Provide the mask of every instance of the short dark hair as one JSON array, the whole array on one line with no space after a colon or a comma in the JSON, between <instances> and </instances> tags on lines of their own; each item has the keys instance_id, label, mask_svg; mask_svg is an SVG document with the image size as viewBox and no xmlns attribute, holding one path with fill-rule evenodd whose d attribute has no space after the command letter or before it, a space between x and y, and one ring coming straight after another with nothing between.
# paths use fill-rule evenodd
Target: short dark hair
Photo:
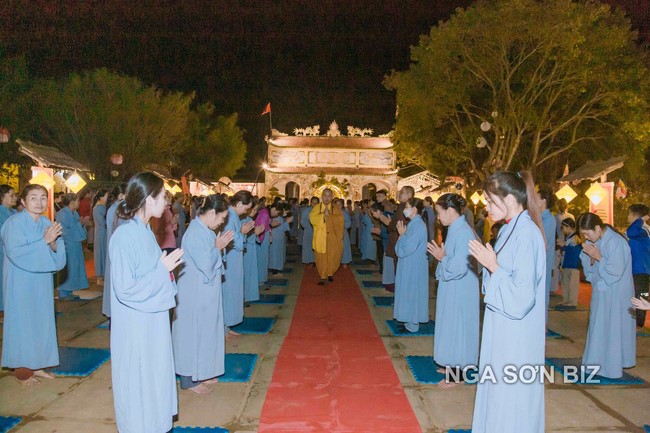
<instances>
[{"instance_id":1,"label":"short dark hair","mask_svg":"<svg viewBox=\"0 0 650 433\"><path fill-rule=\"evenodd\" d=\"M566 218L562 220L561 225L564 226L569 227L573 229L575 229L576 225L575 221L571 218Z\"/></svg>"},{"instance_id":2,"label":"short dark hair","mask_svg":"<svg viewBox=\"0 0 650 433\"><path fill-rule=\"evenodd\" d=\"M647 206L643 204L633 204L629 206L628 212L637 215L641 217L646 215L650 212Z\"/></svg>"}]
</instances>

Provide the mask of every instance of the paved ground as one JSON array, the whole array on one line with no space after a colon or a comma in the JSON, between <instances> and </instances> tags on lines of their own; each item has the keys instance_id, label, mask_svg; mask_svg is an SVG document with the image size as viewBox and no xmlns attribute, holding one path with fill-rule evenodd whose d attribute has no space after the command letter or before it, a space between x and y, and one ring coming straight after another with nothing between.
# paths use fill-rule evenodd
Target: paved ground
<instances>
[{"instance_id":1,"label":"paved ground","mask_svg":"<svg viewBox=\"0 0 650 433\"><path fill-rule=\"evenodd\" d=\"M277 321L268 335L246 335L227 345L227 353L257 353L259 357L250 381L243 383L220 383L214 386L214 393L202 397L187 391L179 391L180 413L176 426L221 426L232 432L255 432L278 352L289 327L303 273L301 265L289 264L293 271L280 277L288 279L288 287L273 287L267 294L287 294L285 305L254 305L246 309L246 316L275 317ZM115 431L110 376L110 360L86 378L60 378L45 382L37 388L22 388L7 369L0 372L0 416L21 416L23 421L11 432L90 432L99 433ZM548 432L643 432L642 426L650 423L650 337L637 337L637 366L627 372L646 380L644 385L612 386L582 386L557 383L546 385L546 423ZM436 386L416 383L405 359L406 355L431 355L433 344L432 337L392 337L385 323L392 316L392 308L374 307L370 297L389 295L382 289L362 289L378 329L424 432L443 432L451 428L470 428L475 386L465 385L445 390ZM95 327L105 320L101 314L101 298L86 302L57 302L57 327L60 346L99 348L109 348L109 332ZM550 328L562 335L561 339L547 339L547 357L581 357L584 346L588 317L586 310L573 312L549 312ZM357 275L358 282L379 279L379 275ZM435 312L434 287L432 283L430 312ZM297 252L295 245L290 245L288 250Z\"/></svg>"}]
</instances>

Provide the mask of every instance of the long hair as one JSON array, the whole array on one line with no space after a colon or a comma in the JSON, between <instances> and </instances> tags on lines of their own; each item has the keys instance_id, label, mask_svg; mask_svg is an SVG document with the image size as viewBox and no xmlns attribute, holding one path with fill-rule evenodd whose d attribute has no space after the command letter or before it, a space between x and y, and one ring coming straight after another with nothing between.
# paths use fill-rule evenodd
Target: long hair
<instances>
[{"instance_id":1,"label":"long hair","mask_svg":"<svg viewBox=\"0 0 650 433\"><path fill-rule=\"evenodd\" d=\"M150 172L141 172L134 175L129 181L126 189L125 198L119 205L116 213L118 217L124 220L131 220L139 210L145 206L146 198L151 195L156 196L164 189L164 183L162 179L156 175Z\"/></svg>"},{"instance_id":2,"label":"long hair","mask_svg":"<svg viewBox=\"0 0 650 433\"><path fill-rule=\"evenodd\" d=\"M216 194L212 194L205 197L196 212L200 215L205 215L208 211L213 210L217 213L223 212L228 210L228 202L223 199L220 195Z\"/></svg>"},{"instance_id":3,"label":"long hair","mask_svg":"<svg viewBox=\"0 0 650 433\"><path fill-rule=\"evenodd\" d=\"M96 193L93 198L92 200L91 209L94 208L98 201L105 195L109 192L108 189L102 188L100 188Z\"/></svg>"},{"instance_id":4,"label":"long hair","mask_svg":"<svg viewBox=\"0 0 650 433\"><path fill-rule=\"evenodd\" d=\"M537 194L532 176L529 171L509 172L511 171L498 171L489 176L484 183L483 187L484 191L491 195L499 197L503 199L508 195L512 195L523 208L528 211L532 220L538 227L543 235L544 231L541 218L541 206Z\"/></svg>"},{"instance_id":5,"label":"long hair","mask_svg":"<svg viewBox=\"0 0 650 433\"><path fill-rule=\"evenodd\" d=\"M466 199L458 194L450 193L446 193L439 197L436 202L435 205L440 207L445 210L451 208L455 210L459 215L463 215L467 203Z\"/></svg>"},{"instance_id":6,"label":"long hair","mask_svg":"<svg viewBox=\"0 0 650 433\"><path fill-rule=\"evenodd\" d=\"M106 206L107 211L112 205L116 201L117 201L120 194L125 194L126 189L126 185L124 184L119 184L115 186L114 186L110 193L109 194Z\"/></svg>"}]
</instances>

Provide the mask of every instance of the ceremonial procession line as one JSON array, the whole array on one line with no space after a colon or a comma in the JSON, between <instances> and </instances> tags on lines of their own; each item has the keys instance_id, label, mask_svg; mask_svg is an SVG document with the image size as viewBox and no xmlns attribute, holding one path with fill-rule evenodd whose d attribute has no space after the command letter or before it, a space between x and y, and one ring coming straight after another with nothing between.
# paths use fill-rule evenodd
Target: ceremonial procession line
<instances>
[{"instance_id":1,"label":"ceremonial procession line","mask_svg":"<svg viewBox=\"0 0 650 433\"><path fill-rule=\"evenodd\" d=\"M179 392L179 416L174 432L326 432L467 432L471 425L475 391L474 384L443 390L434 385L445 377L432 368L433 322L420 326L418 333L408 336L400 333L392 318L392 296L381 288L376 269L356 257L350 270L340 269L333 284L324 287L316 285L316 270L300 265L299 249L289 244L288 271L271 279L272 289L263 292L261 301L246 309L245 335L227 345L226 374L209 395L202 396L186 391ZM0 379L0 432L115 432L110 366L107 353L109 337L101 311L101 297L89 301L57 302L57 327L62 365L55 372L60 378L43 382L38 389L22 388L8 371L3 370ZM647 403L650 399L650 334L643 330L637 337L637 365L624 382L595 385L572 384L558 378L546 387L546 424L548 432L643 432L643 425L650 423ZM583 286L578 310L571 312L550 311L549 317L552 333L546 339L546 353L553 367L562 368L561 362L581 357L589 314ZM435 311L433 280L431 286L430 311Z\"/></svg>"}]
</instances>

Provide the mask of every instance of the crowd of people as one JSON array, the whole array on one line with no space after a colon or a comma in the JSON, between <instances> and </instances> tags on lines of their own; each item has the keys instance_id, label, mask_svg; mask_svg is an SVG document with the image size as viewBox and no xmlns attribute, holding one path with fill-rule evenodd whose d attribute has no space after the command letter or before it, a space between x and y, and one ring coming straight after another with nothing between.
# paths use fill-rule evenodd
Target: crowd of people
<instances>
[{"instance_id":1,"label":"crowd of people","mask_svg":"<svg viewBox=\"0 0 650 433\"><path fill-rule=\"evenodd\" d=\"M89 288L82 243L92 244L96 282L104 288L102 312L110 319L113 392L117 425L120 431L169 432L177 409L176 374L182 389L205 395L224 372L225 341L240 337L233 328L243 321L247 304L259 300L260 292L269 288L268 277L285 271L287 242L300 244L302 263L316 267L319 285L326 291L341 266L349 266L355 246L362 259L377 266L385 289L395 294L393 315L403 333L417 333L421 324L429 321L430 278L437 282L433 359L440 372L492 369L497 381L478 382L472 432L544 432L544 382L506 384L503 376L506 365L543 366L550 295L562 286L563 302L556 309L575 309L578 303L581 269L592 287L591 308L583 365L600 365L599 376L617 378L636 363L635 325L642 326L650 304L646 300L650 270L650 230L646 205L630 205L628 230L623 235L590 212L576 217L548 189L537 189L529 172L496 172L482 185L487 204L475 217L462 195L447 193L434 200L417 198L412 187L402 187L395 202L384 189L357 203L335 197L332 189L324 189L321 196L305 200L256 197L247 191L188 198L165 191L163 179L149 172L135 174L127 184L83 194L57 194L54 223L43 215L48 206L48 191L40 185L27 185L18 197L8 185L0 185L0 265L4 316L2 366L15 370L16 379L25 385L37 385L40 379L54 377L45 369L59 364L54 309L55 273L59 300L76 299L73 292ZM481 338L479 330L481 297L485 307ZM444 381L443 388L457 385Z\"/></svg>"}]
</instances>

